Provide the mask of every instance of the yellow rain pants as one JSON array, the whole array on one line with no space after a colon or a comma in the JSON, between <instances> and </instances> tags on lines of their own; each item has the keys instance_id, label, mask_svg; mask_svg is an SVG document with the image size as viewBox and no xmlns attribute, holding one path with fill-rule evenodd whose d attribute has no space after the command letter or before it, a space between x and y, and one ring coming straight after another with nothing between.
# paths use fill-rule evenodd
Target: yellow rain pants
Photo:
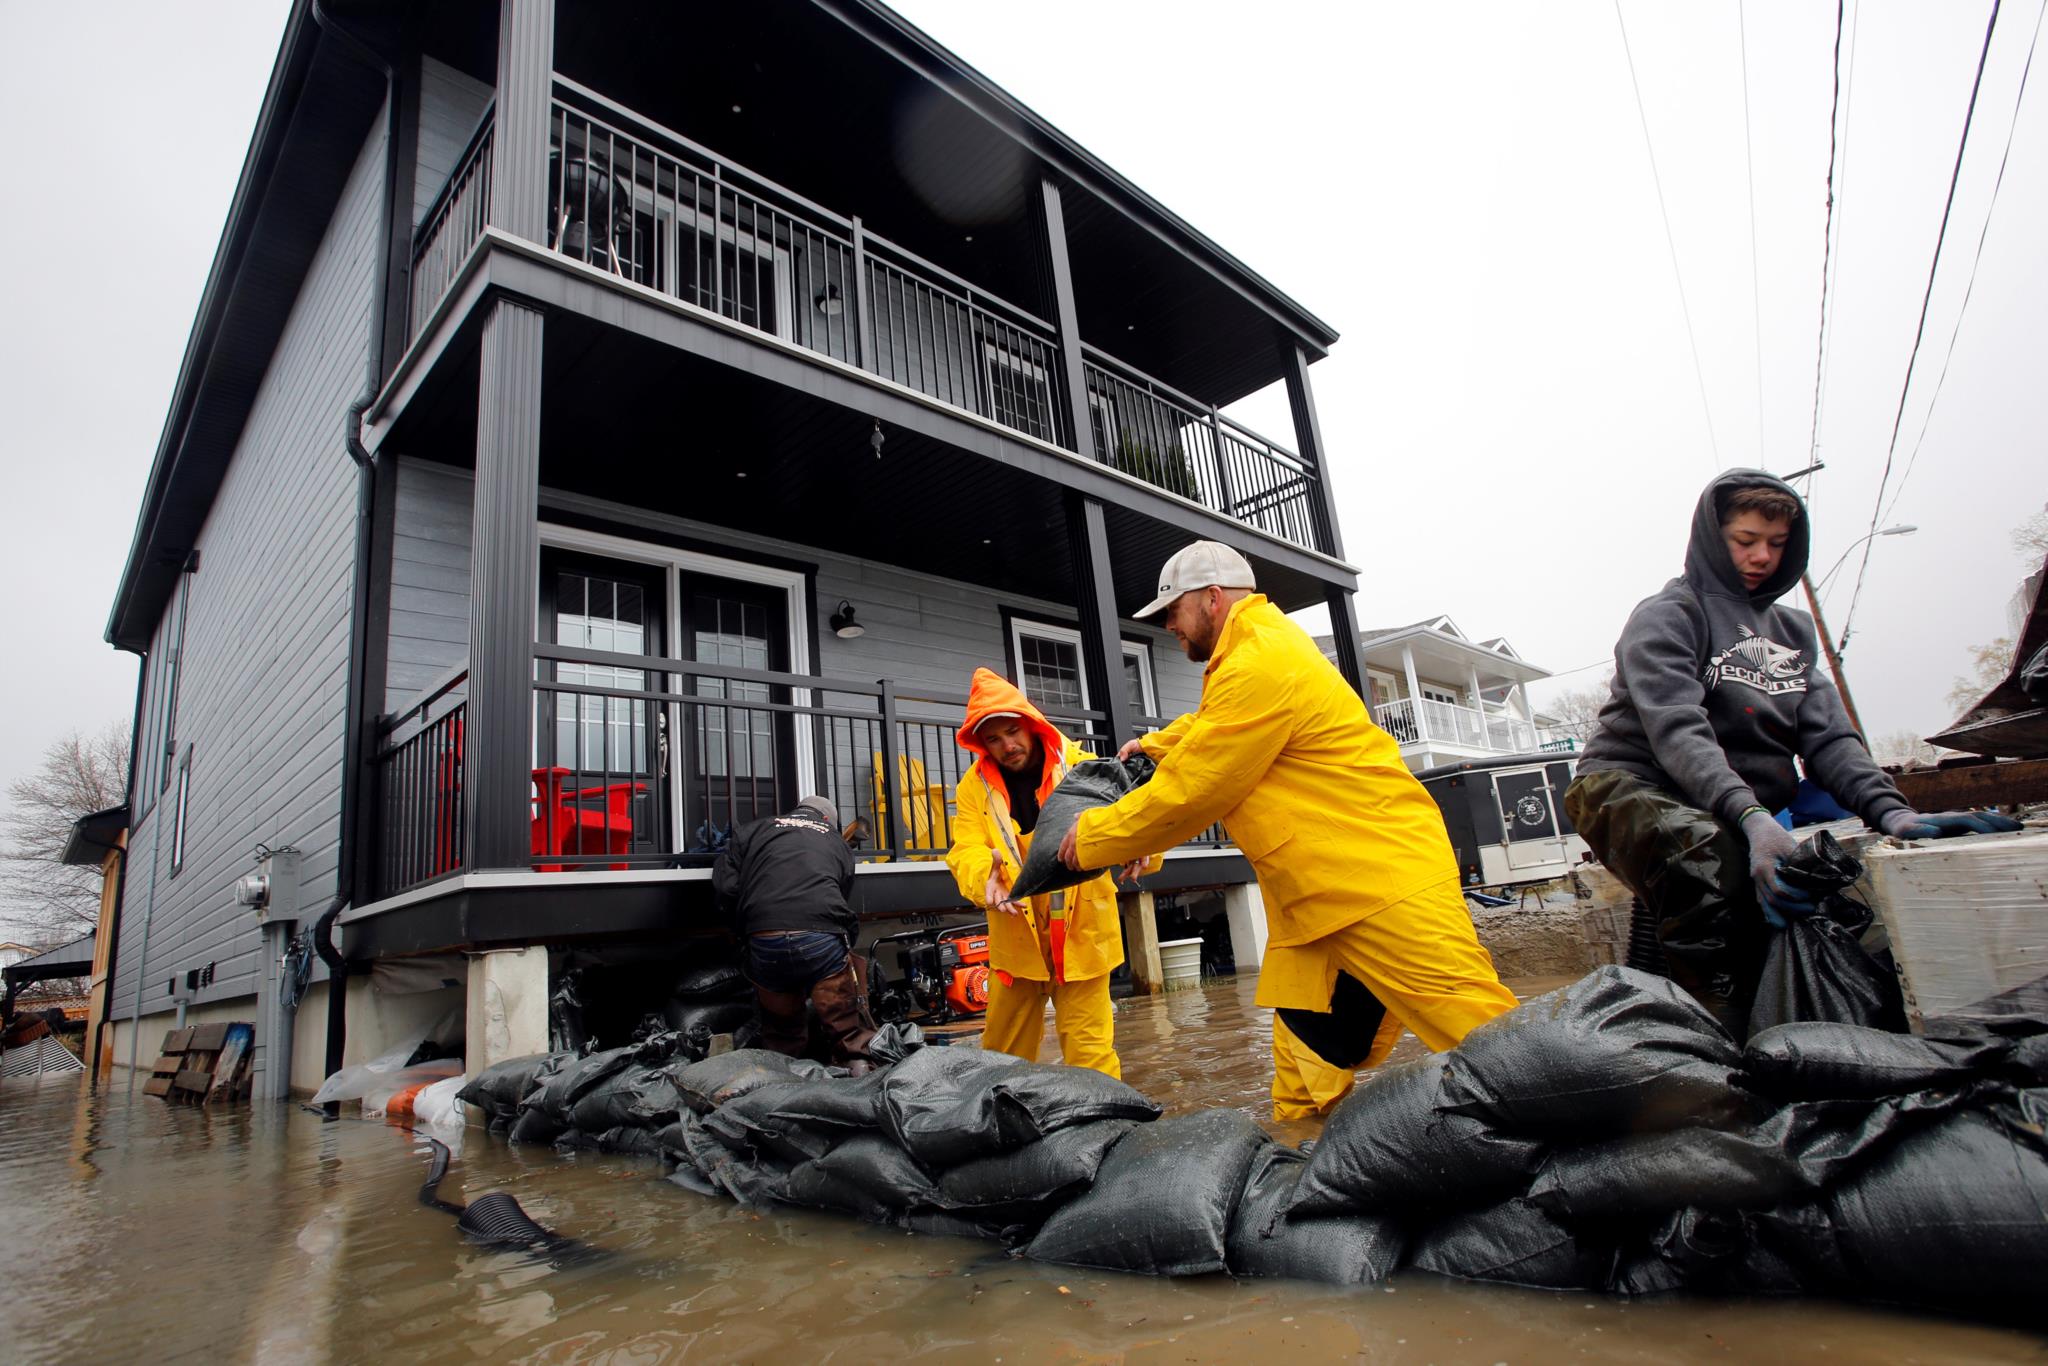
<instances>
[{"instance_id":1,"label":"yellow rain pants","mask_svg":"<svg viewBox=\"0 0 2048 1366\"><path fill-rule=\"evenodd\" d=\"M1516 998L1498 980L1486 950L1479 944L1455 877L1403 899L1320 939L1296 946L1267 947L1255 1000L1260 1007L1327 1008L1340 969L1361 980L1388 1009L1365 1066L1376 1066L1389 1054L1405 1025L1433 1052L1453 1048L1475 1027L1517 1006ZM1274 1111L1276 1119L1298 1119L1326 1113L1351 1090L1354 1075L1328 1066L1274 1017Z\"/></svg>"},{"instance_id":2,"label":"yellow rain pants","mask_svg":"<svg viewBox=\"0 0 2048 1366\"><path fill-rule=\"evenodd\" d=\"M984 1049L1008 1053L1028 1061L1037 1061L1044 1030L1044 1007L1049 1000L1055 1010L1055 1025L1064 1064L1093 1069L1121 1079L1120 1061L1113 1047L1113 1014L1108 974L1062 984L1016 976L1008 984L992 973L989 984L990 995L981 1043Z\"/></svg>"}]
</instances>

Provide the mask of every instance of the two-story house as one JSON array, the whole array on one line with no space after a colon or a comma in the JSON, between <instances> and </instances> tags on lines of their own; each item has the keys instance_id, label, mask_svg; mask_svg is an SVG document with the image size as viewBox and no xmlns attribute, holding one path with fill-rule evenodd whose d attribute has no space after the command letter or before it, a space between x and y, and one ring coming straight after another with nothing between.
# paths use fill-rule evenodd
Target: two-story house
<instances>
[{"instance_id":1,"label":"two-story house","mask_svg":"<svg viewBox=\"0 0 2048 1366\"><path fill-rule=\"evenodd\" d=\"M1308 370L1336 339L1329 327L934 41L873 0L767 0L749 7L502 0L391 9L362 0L301 0L293 10L173 396L106 636L142 657L128 862L112 959L116 1062L144 1062L170 1019L258 1018L259 1095L363 1056L454 1002L468 1009L471 1062L541 1046L549 986L564 964L676 953L711 922L707 865L732 826L820 792L871 830L855 892L866 918L964 908L941 863L962 756L951 738L974 665L1005 671L1068 730L1106 747L1197 704L1200 673L1162 632L1130 621L1172 550L1201 536L1240 548L1282 608L1323 605L1358 638ZM1251 905L1247 861L1215 837L1172 855L1148 891L1224 886ZM1251 431L1220 410L1271 385L1285 385L1294 421L1284 440ZM235 895L261 851L285 849L254 909ZM302 1002L289 945L318 951ZM1362 689L1357 651L1339 662Z\"/></svg>"}]
</instances>

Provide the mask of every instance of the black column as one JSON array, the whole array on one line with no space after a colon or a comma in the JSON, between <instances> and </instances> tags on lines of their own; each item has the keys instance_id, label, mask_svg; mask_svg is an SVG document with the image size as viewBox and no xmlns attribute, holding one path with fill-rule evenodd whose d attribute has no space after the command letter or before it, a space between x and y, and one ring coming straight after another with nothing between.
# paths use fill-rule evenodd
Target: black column
<instances>
[{"instance_id":1,"label":"black column","mask_svg":"<svg viewBox=\"0 0 2048 1366\"><path fill-rule=\"evenodd\" d=\"M1320 545L1316 548L1341 559L1344 553L1327 458L1309 379L1307 354L1298 346L1289 345L1284 359L1286 382L1299 453L1312 470L1316 481L1315 499ZM1338 669L1361 697L1368 697L1353 590L1331 583L1325 591Z\"/></svg>"},{"instance_id":2,"label":"black column","mask_svg":"<svg viewBox=\"0 0 2048 1366\"><path fill-rule=\"evenodd\" d=\"M552 92L552 40L555 24L555 0L501 0L490 215L491 226L538 243L546 240L549 129Z\"/></svg>"},{"instance_id":3,"label":"black column","mask_svg":"<svg viewBox=\"0 0 2048 1366\"><path fill-rule=\"evenodd\" d=\"M1061 190L1053 180L1041 181L1042 225L1042 252L1060 351L1061 397L1064 401L1065 422L1071 434L1069 448L1090 459L1098 459L1089 414L1086 377L1063 214Z\"/></svg>"},{"instance_id":4,"label":"black column","mask_svg":"<svg viewBox=\"0 0 2048 1366\"><path fill-rule=\"evenodd\" d=\"M512 300L499 300L483 326L480 347L479 414L472 524L470 664L464 748L468 865L471 869L524 868L530 861L532 650L538 567L538 510L543 324L540 311Z\"/></svg>"},{"instance_id":5,"label":"black column","mask_svg":"<svg viewBox=\"0 0 2048 1366\"><path fill-rule=\"evenodd\" d=\"M1136 735L1136 719L1125 689L1119 619L1114 594L1114 581L1103 506L1099 500L1070 492L1067 496L1067 516L1080 619L1082 664L1093 709L1103 712L1110 752Z\"/></svg>"}]
</instances>

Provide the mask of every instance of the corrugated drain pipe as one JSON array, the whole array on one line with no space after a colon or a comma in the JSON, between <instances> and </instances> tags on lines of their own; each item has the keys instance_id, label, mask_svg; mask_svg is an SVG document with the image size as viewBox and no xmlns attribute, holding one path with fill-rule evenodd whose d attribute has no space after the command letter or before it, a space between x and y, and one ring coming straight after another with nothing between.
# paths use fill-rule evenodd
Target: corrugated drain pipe
<instances>
[{"instance_id":1,"label":"corrugated drain pipe","mask_svg":"<svg viewBox=\"0 0 2048 1366\"><path fill-rule=\"evenodd\" d=\"M343 1065L345 1055L347 962L334 943L335 920L354 898L359 785L366 770L364 715L370 568L375 497L375 460L361 441L363 417L381 387L384 362L385 303L389 285L391 215L395 192L399 95L395 68L370 45L340 25L314 0L311 13L316 23L364 63L384 75L386 86L385 166L380 211L375 221L376 252L369 315L365 389L345 410L344 447L357 469L357 509L348 658L337 878L334 896L317 918L311 933L314 950L329 969L324 1073L331 1075Z\"/></svg>"}]
</instances>

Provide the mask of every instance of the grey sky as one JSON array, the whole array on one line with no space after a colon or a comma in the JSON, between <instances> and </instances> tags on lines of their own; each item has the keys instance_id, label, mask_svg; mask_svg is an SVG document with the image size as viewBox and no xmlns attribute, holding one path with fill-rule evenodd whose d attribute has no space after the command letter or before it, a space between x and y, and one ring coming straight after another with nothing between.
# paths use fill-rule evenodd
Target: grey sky
<instances>
[{"instance_id":1,"label":"grey sky","mask_svg":"<svg viewBox=\"0 0 2048 1366\"><path fill-rule=\"evenodd\" d=\"M903 13L1339 328L1344 340L1313 375L1368 625L1444 612L1558 671L1602 660L1630 606L1676 569L1695 492L1718 467L1759 461L1758 373L1737 6L1623 3L1694 321L1718 454L1710 444L1612 4L1197 4L1043 0L1031 9L903 0ZM0 104L18 150L0 218L7 270L0 371L9 495L4 555L10 667L0 671L0 779L24 773L55 735L131 716L134 664L99 640L170 391L288 8L282 1L55 5L0 1ZM2041 334L2048 302L2048 75L2028 95L1974 295L1924 450L1892 518L1923 530L1878 543L1848 665L1870 732L1937 729L1966 648L1998 634L2019 567L2005 532L2048 500ZM1816 565L1824 567L1867 526L1988 5L1875 2L1849 8L1858 36L1840 191L1839 289L1816 494ZM1762 463L1781 472L1806 464L1814 375L1834 6L1809 0L1747 7L1762 365ZM1904 465L1947 347L2038 8L2013 3L2000 20L1898 458ZM1285 407L1265 395L1244 405L1253 425L1287 438Z\"/></svg>"}]
</instances>

